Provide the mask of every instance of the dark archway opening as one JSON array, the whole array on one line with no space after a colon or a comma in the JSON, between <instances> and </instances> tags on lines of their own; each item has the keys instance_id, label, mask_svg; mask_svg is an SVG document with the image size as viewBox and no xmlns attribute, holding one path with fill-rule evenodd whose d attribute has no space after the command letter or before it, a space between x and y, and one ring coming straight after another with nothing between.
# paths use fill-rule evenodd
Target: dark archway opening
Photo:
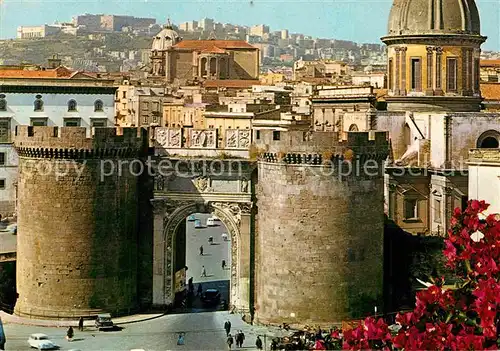
<instances>
[{"instance_id":1,"label":"dark archway opening","mask_svg":"<svg viewBox=\"0 0 500 351\"><path fill-rule=\"evenodd\" d=\"M480 148L498 148L499 146L499 142L496 138L492 137L486 137L480 144Z\"/></svg>"},{"instance_id":2,"label":"dark archway opening","mask_svg":"<svg viewBox=\"0 0 500 351\"><path fill-rule=\"evenodd\" d=\"M175 311L179 313L192 313L224 310L228 310L230 305L231 253L231 236L223 222L213 214L205 213L194 213L187 217L180 225L176 234L174 266L175 275L174 279L175 297Z\"/></svg>"}]
</instances>

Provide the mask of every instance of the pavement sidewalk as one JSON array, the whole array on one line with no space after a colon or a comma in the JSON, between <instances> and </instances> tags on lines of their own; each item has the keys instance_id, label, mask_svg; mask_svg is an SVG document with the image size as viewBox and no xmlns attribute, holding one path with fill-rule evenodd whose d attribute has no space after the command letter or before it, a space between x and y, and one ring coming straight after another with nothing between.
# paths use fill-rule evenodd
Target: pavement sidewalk
<instances>
[{"instance_id":1,"label":"pavement sidewalk","mask_svg":"<svg viewBox=\"0 0 500 351\"><path fill-rule=\"evenodd\" d=\"M0 311L0 317L3 323L7 324L11 323L16 324L45 327L78 327L78 320L45 320L31 319L17 316L9 314L3 311ZM139 314L121 317L112 318L115 325L120 325L138 322L145 321L153 319L158 318L166 314ZM95 324L95 320L84 320L84 327L93 327Z\"/></svg>"}]
</instances>

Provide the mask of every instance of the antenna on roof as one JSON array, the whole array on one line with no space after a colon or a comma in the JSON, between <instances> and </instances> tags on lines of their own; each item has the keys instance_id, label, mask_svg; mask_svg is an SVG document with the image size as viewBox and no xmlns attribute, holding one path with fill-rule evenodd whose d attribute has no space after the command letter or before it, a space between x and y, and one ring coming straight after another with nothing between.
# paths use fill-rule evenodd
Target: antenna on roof
<instances>
[{"instance_id":1,"label":"antenna on roof","mask_svg":"<svg viewBox=\"0 0 500 351\"><path fill-rule=\"evenodd\" d=\"M170 18L167 18L167 22L165 28L169 29L173 29L173 27L171 23Z\"/></svg>"},{"instance_id":2,"label":"antenna on roof","mask_svg":"<svg viewBox=\"0 0 500 351\"><path fill-rule=\"evenodd\" d=\"M208 38L208 40L214 40L218 39L216 37L215 31L212 30Z\"/></svg>"}]
</instances>

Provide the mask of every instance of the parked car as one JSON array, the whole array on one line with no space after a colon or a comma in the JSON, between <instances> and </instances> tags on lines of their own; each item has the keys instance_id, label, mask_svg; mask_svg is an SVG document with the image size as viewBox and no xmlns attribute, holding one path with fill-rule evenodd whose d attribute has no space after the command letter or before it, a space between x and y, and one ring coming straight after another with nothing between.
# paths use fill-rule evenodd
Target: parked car
<instances>
[{"instance_id":1,"label":"parked car","mask_svg":"<svg viewBox=\"0 0 500 351\"><path fill-rule=\"evenodd\" d=\"M59 346L52 342L46 334L38 333L36 333L29 336L28 340L28 344L29 344L31 348L35 348L39 350L48 350L55 349L59 348Z\"/></svg>"},{"instance_id":2,"label":"parked car","mask_svg":"<svg viewBox=\"0 0 500 351\"><path fill-rule=\"evenodd\" d=\"M13 223L15 224L11 224L6 227L6 230L12 234L15 235L17 234L17 223Z\"/></svg>"},{"instance_id":3,"label":"parked car","mask_svg":"<svg viewBox=\"0 0 500 351\"><path fill-rule=\"evenodd\" d=\"M202 300L205 305L211 306L215 306L219 305L221 297L221 296L220 292L216 289L208 289L203 293L202 298Z\"/></svg>"},{"instance_id":4,"label":"parked car","mask_svg":"<svg viewBox=\"0 0 500 351\"><path fill-rule=\"evenodd\" d=\"M193 214L189 216L188 217L188 221L192 222L196 221L196 218L194 214Z\"/></svg>"},{"instance_id":5,"label":"parked car","mask_svg":"<svg viewBox=\"0 0 500 351\"><path fill-rule=\"evenodd\" d=\"M208 218L206 223L207 227L214 226L216 226L217 225L214 220L213 218Z\"/></svg>"},{"instance_id":6,"label":"parked car","mask_svg":"<svg viewBox=\"0 0 500 351\"><path fill-rule=\"evenodd\" d=\"M210 218L214 221L220 221L220 218L214 215L213 214Z\"/></svg>"},{"instance_id":7,"label":"parked car","mask_svg":"<svg viewBox=\"0 0 500 351\"><path fill-rule=\"evenodd\" d=\"M114 325L112 321L111 316L108 312L104 314L98 314L95 324L96 328L99 330L105 330L114 329Z\"/></svg>"},{"instance_id":8,"label":"parked car","mask_svg":"<svg viewBox=\"0 0 500 351\"><path fill-rule=\"evenodd\" d=\"M194 227L200 229L198 228L203 228L201 221L202 220L196 219L194 225Z\"/></svg>"}]
</instances>

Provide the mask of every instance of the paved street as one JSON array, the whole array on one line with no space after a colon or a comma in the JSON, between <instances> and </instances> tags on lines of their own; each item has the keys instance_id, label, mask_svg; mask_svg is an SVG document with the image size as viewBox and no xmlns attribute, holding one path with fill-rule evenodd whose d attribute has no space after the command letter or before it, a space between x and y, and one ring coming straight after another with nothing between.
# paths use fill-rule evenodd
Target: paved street
<instances>
[{"instance_id":1,"label":"paved street","mask_svg":"<svg viewBox=\"0 0 500 351\"><path fill-rule=\"evenodd\" d=\"M195 229L195 222L187 221L186 228L186 264L188 268L187 279L193 277L196 292L198 283L201 283L204 291L208 288L217 288L221 293L222 299L228 301L229 294L230 264L230 257L231 242L222 240L222 233L227 233L226 227L221 221L217 221L215 227L206 227L206 220L212 215L199 213L195 215L196 219L200 219L204 228ZM205 266L207 277L201 277L202 266ZM207 240L211 235L214 239L214 244L210 245ZM227 267L223 270L221 264L225 259ZM200 255L200 246L203 246L203 256Z\"/></svg>"},{"instance_id":2,"label":"paved street","mask_svg":"<svg viewBox=\"0 0 500 351\"><path fill-rule=\"evenodd\" d=\"M268 335L274 332L264 327L252 326L243 323L239 315L230 314L226 312L209 312L205 313L197 313L170 315L147 321L128 324L123 325L122 331L104 332L98 332L93 328L80 332L76 329L73 343L65 340L66 328L58 328L36 327L4 323L4 327L7 341L6 350L19 351L30 350L26 340L31 333L43 333L48 334L52 341L61 346L61 350L80 350L84 351L103 350L122 350L143 349L149 351L184 350L227 350L225 332L223 328L224 322L229 318L232 324L232 333L239 328L245 333L246 339L243 347L248 350L253 350L256 336L264 333ZM185 332L185 346L176 345L178 332ZM270 338L266 338L269 346Z\"/></svg>"}]
</instances>

